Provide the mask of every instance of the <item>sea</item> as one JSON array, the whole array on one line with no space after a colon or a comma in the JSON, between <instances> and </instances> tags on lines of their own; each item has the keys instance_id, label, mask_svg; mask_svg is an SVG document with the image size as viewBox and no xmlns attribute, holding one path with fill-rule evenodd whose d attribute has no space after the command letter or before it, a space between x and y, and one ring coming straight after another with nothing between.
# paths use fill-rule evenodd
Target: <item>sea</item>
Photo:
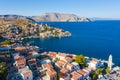
<instances>
[{"instance_id":1,"label":"sea","mask_svg":"<svg viewBox=\"0 0 120 80\"><path fill-rule=\"evenodd\" d=\"M67 53L71 54L75 54L77 55L82 54L91 58L96 58L104 60L108 60L109 55L111 54L113 58L113 63L115 63L115 65L120 66L120 20L99 20L101 21L85 22L38 22L38 24L47 24L54 27L61 28L72 33L72 36L68 37L55 38L49 37L51 38L34 38L26 39L23 41L31 43L31 45L39 46L39 47L45 51L51 51Z\"/></svg>"}]
</instances>

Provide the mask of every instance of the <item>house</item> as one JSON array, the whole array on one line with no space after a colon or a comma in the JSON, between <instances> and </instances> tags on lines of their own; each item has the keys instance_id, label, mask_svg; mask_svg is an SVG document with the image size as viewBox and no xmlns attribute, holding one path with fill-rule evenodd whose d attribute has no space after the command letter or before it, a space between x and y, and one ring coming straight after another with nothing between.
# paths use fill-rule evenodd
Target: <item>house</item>
<instances>
[{"instance_id":1,"label":"house","mask_svg":"<svg viewBox=\"0 0 120 80\"><path fill-rule=\"evenodd\" d=\"M62 68L60 71L60 80L70 80L70 77L69 72L66 68Z\"/></svg>"},{"instance_id":2,"label":"house","mask_svg":"<svg viewBox=\"0 0 120 80\"><path fill-rule=\"evenodd\" d=\"M25 71L30 70L28 66L23 67L25 68L18 69L18 73L21 73Z\"/></svg>"},{"instance_id":3,"label":"house","mask_svg":"<svg viewBox=\"0 0 120 80\"><path fill-rule=\"evenodd\" d=\"M13 55L15 56L13 57L15 61L19 59L21 56L19 54L15 54L17 55Z\"/></svg>"},{"instance_id":4,"label":"house","mask_svg":"<svg viewBox=\"0 0 120 80\"><path fill-rule=\"evenodd\" d=\"M48 63L47 64L43 64L42 67L46 69L53 69L53 68L52 64Z\"/></svg>"},{"instance_id":5,"label":"house","mask_svg":"<svg viewBox=\"0 0 120 80\"><path fill-rule=\"evenodd\" d=\"M48 80L57 80L57 72L53 69L47 69L46 73L47 79Z\"/></svg>"},{"instance_id":6,"label":"house","mask_svg":"<svg viewBox=\"0 0 120 80\"><path fill-rule=\"evenodd\" d=\"M66 67L67 62L63 61L64 60L60 60L55 63L55 67L58 71L59 70L63 68Z\"/></svg>"},{"instance_id":7,"label":"house","mask_svg":"<svg viewBox=\"0 0 120 80\"><path fill-rule=\"evenodd\" d=\"M28 64L31 70L36 71L37 69L37 65L36 60L37 59L33 58L29 60L28 59Z\"/></svg>"},{"instance_id":8,"label":"house","mask_svg":"<svg viewBox=\"0 0 120 80\"><path fill-rule=\"evenodd\" d=\"M26 59L21 57L15 61L14 66L18 68L19 69L21 69L25 67L26 65Z\"/></svg>"},{"instance_id":9,"label":"house","mask_svg":"<svg viewBox=\"0 0 120 80\"><path fill-rule=\"evenodd\" d=\"M75 62L70 63L73 65L73 69L75 70L79 70L80 68L79 64Z\"/></svg>"},{"instance_id":10,"label":"house","mask_svg":"<svg viewBox=\"0 0 120 80\"><path fill-rule=\"evenodd\" d=\"M52 61L50 59L46 58L41 60L40 61L41 64L52 63Z\"/></svg>"},{"instance_id":11,"label":"house","mask_svg":"<svg viewBox=\"0 0 120 80\"><path fill-rule=\"evenodd\" d=\"M22 75L23 80L33 80L33 75L31 70L29 70L21 72L21 77Z\"/></svg>"},{"instance_id":12,"label":"house","mask_svg":"<svg viewBox=\"0 0 120 80\"><path fill-rule=\"evenodd\" d=\"M53 61L56 61L54 60L58 57L56 57L57 53L55 52L48 52L48 54L46 55L50 56Z\"/></svg>"},{"instance_id":13,"label":"house","mask_svg":"<svg viewBox=\"0 0 120 80\"><path fill-rule=\"evenodd\" d=\"M19 46L15 48L14 47L15 51L23 52L26 51L26 48L22 46Z\"/></svg>"},{"instance_id":14,"label":"house","mask_svg":"<svg viewBox=\"0 0 120 80\"><path fill-rule=\"evenodd\" d=\"M45 63L47 64L42 64L42 66L39 70L39 71L41 74L41 76L45 76L43 78L43 80L47 79L47 76L44 75L46 75L46 71L49 69L53 69L53 67L51 63Z\"/></svg>"},{"instance_id":15,"label":"house","mask_svg":"<svg viewBox=\"0 0 120 80\"><path fill-rule=\"evenodd\" d=\"M70 80L83 80L82 77L83 76L75 71L71 73L70 76Z\"/></svg>"},{"instance_id":16,"label":"house","mask_svg":"<svg viewBox=\"0 0 120 80\"><path fill-rule=\"evenodd\" d=\"M89 73L88 75L85 71L81 70L77 70L78 73L82 75L83 79L84 80L89 78Z\"/></svg>"},{"instance_id":17,"label":"house","mask_svg":"<svg viewBox=\"0 0 120 80\"><path fill-rule=\"evenodd\" d=\"M89 74L92 72L92 68L86 68L82 70Z\"/></svg>"},{"instance_id":18,"label":"house","mask_svg":"<svg viewBox=\"0 0 120 80\"><path fill-rule=\"evenodd\" d=\"M68 62L69 63L70 63L74 60L72 58L67 56L68 57L65 57L64 61Z\"/></svg>"},{"instance_id":19,"label":"house","mask_svg":"<svg viewBox=\"0 0 120 80\"><path fill-rule=\"evenodd\" d=\"M73 64L69 63L67 63L66 67L70 72L73 71L74 67Z\"/></svg>"},{"instance_id":20,"label":"house","mask_svg":"<svg viewBox=\"0 0 120 80\"><path fill-rule=\"evenodd\" d=\"M88 65L89 68L93 68L93 70L95 70L100 67L101 67L101 62L94 58L93 59L92 57L88 63L89 67Z\"/></svg>"},{"instance_id":21,"label":"house","mask_svg":"<svg viewBox=\"0 0 120 80\"><path fill-rule=\"evenodd\" d=\"M38 56L38 52L34 51L30 51L32 52L27 53L27 57L37 57Z\"/></svg>"},{"instance_id":22,"label":"house","mask_svg":"<svg viewBox=\"0 0 120 80\"><path fill-rule=\"evenodd\" d=\"M64 60L67 56L67 54L63 53L58 53L57 56L57 58L61 59L59 60Z\"/></svg>"}]
</instances>

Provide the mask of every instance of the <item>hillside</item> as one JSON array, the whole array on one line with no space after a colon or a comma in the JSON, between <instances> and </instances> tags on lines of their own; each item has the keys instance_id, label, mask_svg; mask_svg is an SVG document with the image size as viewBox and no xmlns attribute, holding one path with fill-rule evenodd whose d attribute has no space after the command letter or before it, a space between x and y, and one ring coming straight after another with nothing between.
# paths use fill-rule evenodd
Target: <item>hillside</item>
<instances>
[{"instance_id":1,"label":"hillside","mask_svg":"<svg viewBox=\"0 0 120 80\"><path fill-rule=\"evenodd\" d=\"M7 25L8 24L14 24L14 25L22 27L23 26L29 24L34 24L34 22L27 20L21 19L17 18L19 19L10 18L6 18L4 19L0 19L0 28L1 28Z\"/></svg>"},{"instance_id":2,"label":"hillside","mask_svg":"<svg viewBox=\"0 0 120 80\"><path fill-rule=\"evenodd\" d=\"M35 21L38 22L87 22L91 20L85 17L80 17L76 15L72 14L68 14L54 13L45 13L45 14L38 16L28 16L14 15L0 15L0 19L10 19L8 18L15 19L20 19L27 20L35 22Z\"/></svg>"},{"instance_id":3,"label":"hillside","mask_svg":"<svg viewBox=\"0 0 120 80\"><path fill-rule=\"evenodd\" d=\"M0 15L0 19L17 19L28 20L34 22L35 22L35 20L29 17L20 15Z\"/></svg>"},{"instance_id":4,"label":"hillside","mask_svg":"<svg viewBox=\"0 0 120 80\"><path fill-rule=\"evenodd\" d=\"M43 21L49 22L47 21L58 22L83 22L90 21L88 18L84 17L80 17L76 15L72 14L67 14L53 13L47 13L45 14L44 14L40 16L32 16L31 18L37 21L42 21L45 22Z\"/></svg>"}]
</instances>

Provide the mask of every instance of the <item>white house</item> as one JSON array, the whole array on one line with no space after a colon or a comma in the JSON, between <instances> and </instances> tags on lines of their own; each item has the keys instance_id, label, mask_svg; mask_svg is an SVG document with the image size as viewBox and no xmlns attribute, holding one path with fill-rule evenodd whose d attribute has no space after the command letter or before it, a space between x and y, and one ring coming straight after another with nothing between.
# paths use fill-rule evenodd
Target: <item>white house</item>
<instances>
[{"instance_id":1,"label":"white house","mask_svg":"<svg viewBox=\"0 0 120 80\"><path fill-rule=\"evenodd\" d=\"M67 56L68 55L63 53L59 53L55 56L57 56L57 58L61 59L59 60L64 60Z\"/></svg>"},{"instance_id":2,"label":"white house","mask_svg":"<svg viewBox=\"0 0 120 80\"><path fill-rule=\"evenodd\" d=\"M89 66L88 67L93 69L94 70L95 70L100 67L101 67L101 62L94 58L91 58L89 62L88 63Z\"/></svg>"},{"instance_id":3,"label":"white house","mask_svg":"<svg viewBox=\"0 0 120 80\"><path fill-rule=\"evenodd\" d=\"M70 63L73 65L74 70L79 70L80 68L79 64L75 62Z\"/></svg>"},{"instance_id":4,"label":"white house","mask_svg":"<svg viewBox=\"0 0 120 80\"><path fill-rule=\"evenodd\" d=\"M66 67L69 71L73 71L73 64L69 63L67 63Z\"/></svg>"},{"instance_id":5,"label":"white house","mask_svg":"<svg viewBox=\"0 0 120 80\"><path fill-rule=\"evenodd\" d=\"M22 75L23 80L33 80L33 75L31 70L26 70L28 71L24 71L21 73L21 77Z\"/></svg>"}]
</instances>

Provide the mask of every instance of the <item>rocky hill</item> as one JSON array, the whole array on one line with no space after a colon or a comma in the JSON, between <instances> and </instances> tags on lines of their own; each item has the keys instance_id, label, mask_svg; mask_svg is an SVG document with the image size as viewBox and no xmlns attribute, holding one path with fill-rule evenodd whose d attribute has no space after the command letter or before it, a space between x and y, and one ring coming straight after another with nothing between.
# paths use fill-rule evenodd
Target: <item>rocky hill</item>
<instances>
[{"instance_id":1,"label":"rocky hill","mask_svg":"<svg viewBox=\"0 0 120 80\"><path fill-rule=\"evenodd\" d=\"M19 19L28 20L34 22L35 22L35 20L29 17L20 15L0 15L0 19Z\"/></svg>"},{"instance_id":2,"label":"rocky hill","mask_svg":"<svg viewBox=\"0 0 120 80\"><path fill-rule=\"evenodd\" d=\"M83 22L90 21L88 18L84 17L80 17L76 15L72 14L67 14L53 13L47 13L45 14L44 14L40 16L32 16L31 18L37 21L46 21L59 22Z\"/></svg>"},{"instance_id":3,"label":"rocky hill","mask_svg":"<svg viewBox=\"0 0 120 80\"><path fill-rule=\"evenodd\" d=\"M29 20L35 22L35 21L38 22L88 22L91 20L85 17L80 17L76 15L72 14L68 14L54 13L45 13L45 14L38 16L28 16L14 15L0 15L0 19L4 19L8 18L17 19Z\"/></svg>"}]
</instances>

